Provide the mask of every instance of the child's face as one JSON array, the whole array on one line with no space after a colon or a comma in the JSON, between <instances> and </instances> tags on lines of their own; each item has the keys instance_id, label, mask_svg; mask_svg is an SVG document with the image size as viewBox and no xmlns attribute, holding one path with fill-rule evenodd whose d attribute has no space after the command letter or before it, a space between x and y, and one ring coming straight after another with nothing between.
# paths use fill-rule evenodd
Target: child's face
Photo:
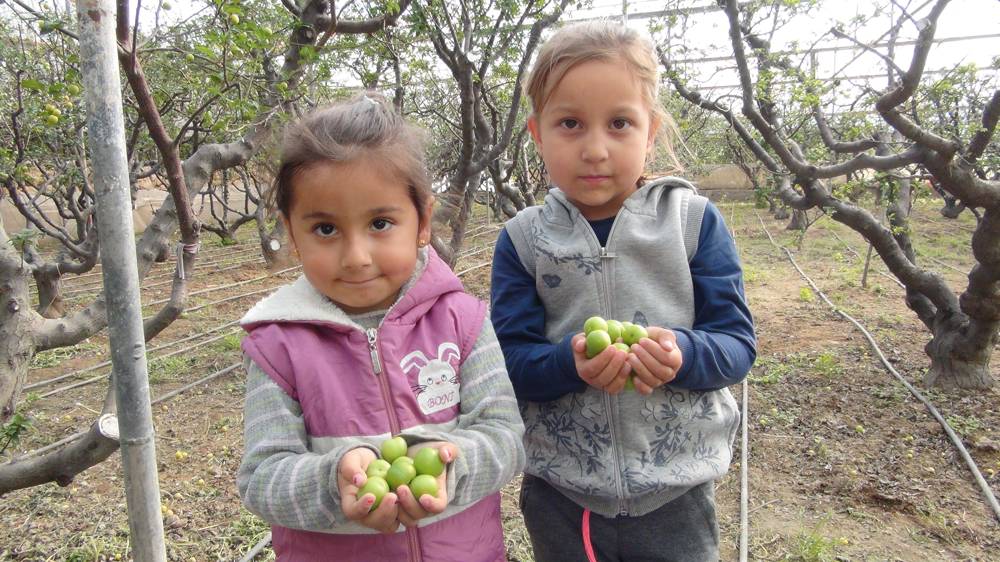
<instances>
[{"instance_id":1,"label":"child's face","mask_svg":"<svg viewBox=\"0 0 1000 562\"><path fill-rule=\"evenodd\" d=\"M555 87L540 113L529 118L528 126L539 149L553 184L561 189L588 220L595 220L615 216L625 199L636 190L636 184L643 172L646 156L653 143L657 125L651 122L650 107L643 97L641 87L623 61L589 61L581 63L569 70Z\"/></svg>"},{"instance_id":2,"label":"child's face","mask_svg":"<svg viewBox=\"0 0 1000 562\"><path fill-rule=\"evenodd\" d=\"M406 184L394 175L380 169L378 163L364 158L344 163L316 163L302 171L292 180L293 198L288 217L283 217L294 246L299 254L305 275L314 287L350 314L387 308L393 304L402 286L414 271L417 258L418 240L429 241L430 231L429 220L421 221Z\"/></svg>"}]
</instances>

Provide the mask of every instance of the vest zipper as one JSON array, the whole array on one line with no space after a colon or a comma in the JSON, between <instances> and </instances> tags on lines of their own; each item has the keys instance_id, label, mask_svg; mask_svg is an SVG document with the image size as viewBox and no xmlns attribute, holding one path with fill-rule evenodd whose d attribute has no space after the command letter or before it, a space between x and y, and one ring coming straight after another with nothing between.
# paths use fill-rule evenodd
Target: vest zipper
<instances>
[{"instance_id":1,"label":"vest zipper","mask_svg":"<svg viewBox=\"0 0 1000 562\"><path fill-rule=\"evenodd\" d=\"M624 500L624 486L621 475L622 474L617 436L614 420L612 418L612 396L605 393L603 399L609 419L609 429L610 429L615 478L614 478L618 500L618 514L624 516L628 514ZM608 253L606 246L601 246L600 255L602 265L601 282L606 310L602 311L606 318L611 318L612 305L611 303L612 293L610 289L608 277L610 263L616 255ZM611 236L609 232L609 242ZM613 222L612 231L614 226Z\"/></svg>"},{"instance_id":2,"label":"vest zipper","mask_svg":"<svg viewBox=\"0 0 1000 562\"><path fill-rule=\"evenodd\" d=\"M365 331L367 338L374 374L377 380L388 415L391 435L397 435L400 430L400 425L395 413L387 380L382 376L384 372L378 348L378 329L370 328ZM408 557L411 562L421 562L419 541L416 528L407 528L405 532L408 544Z\"/></svg>"},{"instance_id":3,"label":"vest zipper","mask_svg":"<svg viewBox=\"0 0 1000 562\"><path fill-rule=\"evenodd\" d=\"M599 255L601 263L601 288L605 309L601 311L605 318L612 318L612 292L609 286L608 274L611 262L617 256L607 251L607 247L611 241L621 213L620 211L613 221L605 244L601 245L592 227L587 229L594 240L600 248ZM612 418L612 396L605 393L602 399L607 413L608 418L614 468L614 479L618 501L618 514L624 516L628 514L625 504L624 495L624 485L622 481L622 472L620 458L620 449L615 428L615 424Z\"/></svg>"},{"instance_id":4,"label":"vest zipper","mask_svg":"<svg viewBox=\"0 0 1000 562\"><path fill-rule=\"evenodd\" d=\"M400 426L394 409L388 382L383 375L383 369L378 348L378 333L376 328L370 328L365 331L367 337L373 368L388 415L391 435L399 434Z\"/></svg>"}]
</instances>

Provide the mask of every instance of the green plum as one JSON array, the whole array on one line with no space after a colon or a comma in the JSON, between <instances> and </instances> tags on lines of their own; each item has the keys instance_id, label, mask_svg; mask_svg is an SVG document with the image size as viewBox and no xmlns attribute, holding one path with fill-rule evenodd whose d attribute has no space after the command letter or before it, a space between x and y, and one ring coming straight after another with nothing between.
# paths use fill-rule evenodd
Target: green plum
<instances>
[{"instance_id":1,"label":"green plum","mask_svg":"<svg viewBox=\"0 0 1000 562\"><path fill-rule=\"evenodd\" d=\"M419 450L416 454L413 463L418 475L429 475L433 477L439 476L445 470L445 464L440 458L440 454L437 448L430 447L426 447Z\"/></svg>"},{"instance_id":2,"label":"green plum","mask_svg":"<svg viewBox=\"0 0 1000 562\"><path fill-rule=\"evenodd\" d=\"M415 477L408 485L414 497L418 499L425 494L433 497L437 497L438 490L438 486L436 478L428 474L423 474Z\"/></svg>"},{"instance_id":3,"label":"green plum","mask_svg":"<svg viewBox=\"0 0 1000 562\"><path fill-rule=\"evenodd\" d=\"M387 472L385 479L391 490L395 491L399 486L408 484L416 475L416 471L412 463L402 462L394 462Z\"/></svg>"},{"instance_id":4,"label":"green plum","mask_svg":"<svg viewBox=\"0 0 1000 562\"><path fill-rule=\"evenodd\" d=\"M611 338L607 332L603 330L595 330L586 335L586 358L592 358L603 351L607 347L612 344Z\"/></svg>"},{"instance_id":5,"label":"green plum","mask_svg":"<svg viewBox=\"0 0 1000 562\"><path fill-rule=\"evenodd\" d=\"M627 345L621 342L616 342L612 345L618 349L627 353L630 352L630 347Z\"/></svg>"},{"instance_id":6,"label":"green plum","mask_svg":"<svg viewBox=\"0 0 1000 562\"><path fill-rule=\"evenodd\" d=\"M380 503L384 496L389 490L389 486L387 482L384 478L377 476L370 476L362 487L358 491L358 499L367 494L371 494L376 498L370 510L374 510Z\"/></svg>"},{"instance_id":7,"label":"green plum","mask_svg":"<svg viewBox=\"0 0 1000 562\"><path fill-rule=\"evenodd\" d=\"M624 343L630 346L639 342L641 338L648 337L647 330L642 326L637 324L633 324L626 327L622 337Z\"/></svg>"},{"instance_id":8,"label":"green plum","mask_svg":"<svg viewBox=\"0 0 1000 562\"><path fill-rule=\"evenodd\" d=\"M407 445L405 440L400 436L395 436L382 442L380 449L381 457L385 460L391 463L397 458L406 455L407 451Z\"/></svg>"},{"instance_id":9,"label":"green plum","mask_svg":"<svg viewBox=\"0 0 1000 562\"><path fill-rule=\"evenodd\" d=\"M617 342L622 336L624 329L622 322L615 320L607 320L607 330L613 342Z\"/></svg>"},{"instance_id":10,"label":"green plum","mask_svg":"<svg viewBox=\"0 0 1000 562\"><path fill-rule=\"evenodd\" d=\"M366 475L369 477L376 476L384 478L391 465L389 462L383 459L374 459L369 465L366 471Z\"/></svg>"},{"instance_id":11,"label":"green plum","mask_svg":"<svg viewBox=\"0 0 1000 562\"><path fill-rule=\"evenodd\" d=\"M583 329L584 333L589 335L593 331L597 330L608 331L608 323L601 316L592 316L585 321Z\"/></svg>"}]
</instances>

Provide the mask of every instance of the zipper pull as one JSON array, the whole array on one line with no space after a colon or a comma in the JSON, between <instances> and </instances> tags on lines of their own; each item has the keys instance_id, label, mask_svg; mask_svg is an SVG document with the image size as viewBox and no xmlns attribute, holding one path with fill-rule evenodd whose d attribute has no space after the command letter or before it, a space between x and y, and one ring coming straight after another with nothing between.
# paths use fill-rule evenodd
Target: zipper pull
<instances>
[{"instance_id":1,"label":"zipper pull","mask_svg":"<svg viewBox=\"0 0 1000 562\"><path fill-rule=\"evenodd\" d=\"M377 348L377 329L373 328L368 328L366 332L374 372L377 376L382 373L382 367Z\"/></svg>"}]
</instances>

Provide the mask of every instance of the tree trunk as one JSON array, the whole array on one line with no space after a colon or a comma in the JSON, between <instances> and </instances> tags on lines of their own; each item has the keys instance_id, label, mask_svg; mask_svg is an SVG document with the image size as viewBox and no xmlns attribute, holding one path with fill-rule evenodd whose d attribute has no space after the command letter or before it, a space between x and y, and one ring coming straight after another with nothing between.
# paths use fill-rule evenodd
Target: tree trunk
<instances>
[{"instance_id":1,"label":"tree trunk","mask_svg":"<svg viewBox=\"0 0 1000 562\"><path fill-rule=\"evenodd\" d=\"M942 328L924 348L931 361L930 368L924 379L925 386L946 389L990 389L994 384L990 371L990 357L993 345L977 350L968 350L962 339L961 331L956 328Z\"/></svg>"},{"instance_id":2,"label":"tree trunk","mask_svg":"<svg viewBox=\"0 0 1000 562\"><path fill-rule=\"evenodd\" d=\"M65 309L60 286L61 276L52 277L44 274L37 269L33 274L38 294L39 303L37 308L37 312L44 317L52 319L57 318L61 318L65 313Z\"/></svg>"},{"instance_id":3,"label":"tree trunk","mask_svg":"<svg viewBox=\"0 0 1000 562\"><path fill-rule=\"evenodd\" d=\"M292 257L291 244L287 242L287 238L284 228L284 223L280 220L276 220L274 228L269 232L267 228L267 221L262 218L263 213L259 212L257 219L258 230L262 253L268 268L272 271L288 268L296 264L296 260Z\"/></svg>"},{"instance_id":4,"label":"tree trunk","mask_svg":"<svg viewBox=\"0 0 1000 562\"><path fill-rule=\"evenodd\" d=\"M482 173L477 173L472 176L467 184L464 196L461 201L461 205L457 217L453 220L452 227L452 237L450 243L450 249L452 258L447 263L454 269L455 261L454 256L457 256L463 244L469 217L471 216L472 204L475 193L478 191L482 177Z\"/></svg>"},{"instance_id":5,"label":"tree trunk","mask_svg":"<svg viewBox=\"0 0 1000 562\"><path fill-rule=\"evenodd\" d=\"M965 209L966 205L953 197L945 196L944 199L944 205L939 211L942 216L946 218L953 219L957 218Z\"/></svg>"},{"instance_id":6,"label":"tree trunk","mask_svg":"<svg viewBox=\"0 0 1000 562\"><path fill-rule=\"evenodd\" d=\"M806 212L798 209L793 209L790 221L786 227L786 230L794 230L805 231L808 225L808 218Z\"/></svg>"},{"instance_id":7,"label":"tree trunk","mask_svg":"<svg viewBox=\"0 0 1000 562\"><path fill-rule=\"evenodd\" d=\"M5 421L14 413L20 392L27 377L29 364L35 352L35 341L33 337L33 318L37 318L31 309L25 272L21 269L19 257L0 254L0 356L6 359L0 363L0 421Z\"/></svg>"}]
</instances>

